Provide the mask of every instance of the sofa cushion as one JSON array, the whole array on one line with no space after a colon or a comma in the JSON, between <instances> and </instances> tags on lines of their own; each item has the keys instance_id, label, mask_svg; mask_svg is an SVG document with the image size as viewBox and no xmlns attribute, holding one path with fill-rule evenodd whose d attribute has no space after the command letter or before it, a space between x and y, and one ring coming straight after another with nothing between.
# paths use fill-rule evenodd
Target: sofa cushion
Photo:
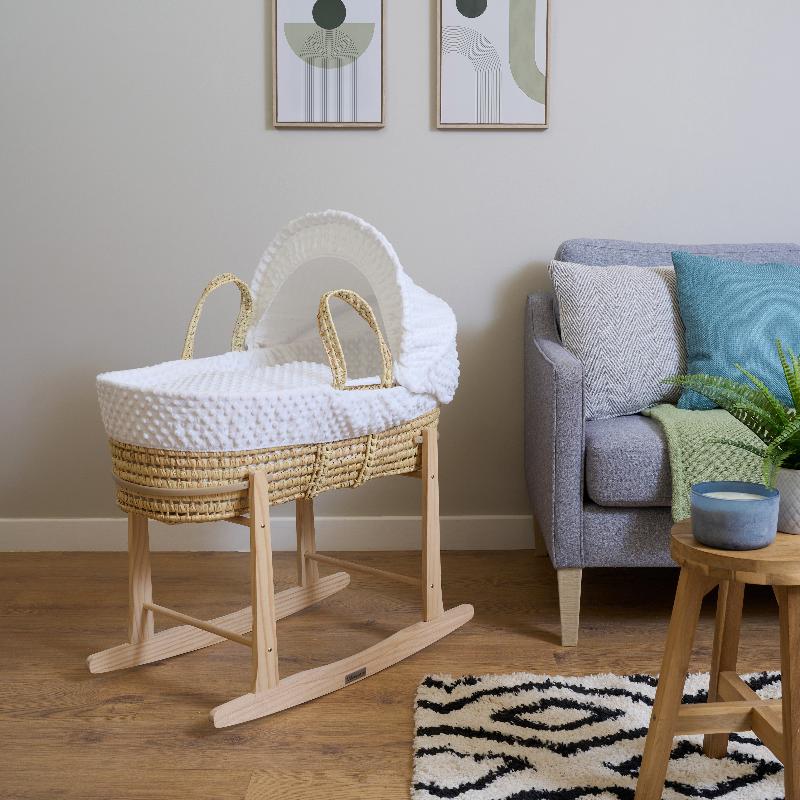
<instances>
[{"instance_id":1,"label":"sofa cushion","mask_svg":"<svg viewBox=\"0 0 800 800\"><path fill-rule=\"evenodd\" d=\"M589 498L597 504L605 507L648 506L670 507L672 494L669 461L666 441L661 426L654 420L638 415L602 420L588 420L585 425L585 487Z\"/></svg>"},{"instance_id":2,"label":"sofa cushion","mask_svg":"<svg viewBox=\"0 0 800 800\"><path fill-rule=\"evenodd\" d=\"M663 379L685 371L684 333L675 293L675 271L670 267L606 266L600 267L554 261L550 264L550 273L559 303L562 340L565 346L582 363L584 374L584 412L588 419L600 419L635 413L661 402L675 402L681 394L677 387L663 383Z\"/></svg>"},{"instance_id":3,"label":"sofa cushion","mask_svg":"<svg viewBox=\"0 0 800 800\"><path fill-rule=\"evenodd\" d=\"M800 270L796 264L767 263L758 265L727 259L717 259L676 251L673 256L677 280L677 292L681 316L686 325L687 369L688 374L707 374L743 382L743 376L735 365L740 364L760 379L785 406L794 406L776 350L776 339L791 348L796 348L800 338L800 321L796 312L800 305ZM712 409L716 405L700 393L685 389L678 404L681 409Z\"/></svg>"}]
</instances>

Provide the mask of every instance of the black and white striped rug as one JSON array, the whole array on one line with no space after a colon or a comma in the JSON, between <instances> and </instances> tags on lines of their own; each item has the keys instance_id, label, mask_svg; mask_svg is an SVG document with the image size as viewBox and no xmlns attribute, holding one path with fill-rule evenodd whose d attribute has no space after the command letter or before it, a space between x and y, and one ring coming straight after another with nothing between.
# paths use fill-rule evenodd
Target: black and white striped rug
<instances>
[{"instance_id":1,"label":"black and white striped rug","mask_svg":"<svg viewBox=\"0 0 800 800\"><path fill-rule=\"evenodd\" d=\"M568 678L521 673L472 677L429 676L419 687L415 711L414 773L411 793L413 800L581 800L632 800L656 688L656 678L645 675L600 675ZM782 766L752 733L732 734L728 757L717 761L702 755L702 737L675 738L663 800L694 798L736 800L778 800L784 797ZM780 674L758 673L744 678L764 699L780 698ZM690 675L686 685L684 702L704 702L707 696L708 674Z\"/></svg>"}]
</instances>

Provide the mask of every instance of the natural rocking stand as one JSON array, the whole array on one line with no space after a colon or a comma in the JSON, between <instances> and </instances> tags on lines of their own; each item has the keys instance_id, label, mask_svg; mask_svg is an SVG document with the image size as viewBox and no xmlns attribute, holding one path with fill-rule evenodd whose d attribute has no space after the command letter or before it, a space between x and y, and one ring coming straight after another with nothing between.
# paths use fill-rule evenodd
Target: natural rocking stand
<instances>
[{"instance_id":1,"label":"natural rocking stand","mask_svg":"<svg viewBox=\"0 0 800 800\"><path fill-rule=\"evenodd\" d=\"M272 242L256 272L253 289L230 272L213 279L202 293L191 318L180 361L98 376L98 394L111 449L118 504L129 517L129 642L88 657L89 670L99 673L150 663L230 640L252 650L252 691L211 711L214 726L224 727L272 714L340 689L399 662L465 624L474 614L470 604L444 611L441 592L438 445L439 404L452 400L458 377L455 316L446 304L412 284L387 240L369 224L344 212L313 213L291 223ZM351 657L280 679L275 623L345 588L351 579L346 572L320 577L319 564L354 570L421 588L422 620ZM250 528L251 606L210 622L153 603L148 536L149 519L174 524L224 520ZM313 501L318 494L335 489L356 488L370 480L401 475L422 480L422 569L420 580L316 553ZM332 380L322 363L309 362L308 340L272 341L268 320L273 302L287 278L302 265L335 256L358 266L380 298L402 366L401 380L395 380L393 356L372 308L359 294L347 288L325 292L319 302L316 322ZM241 304L228 354L193 361L194 340L204 302L215 289L232 283L240 290ZM298 586L274 593L269 508L293 500L296 504ZM350 306L370 330L345 342L354 349L351 369L374 338L382 366L379 381L352 380L330 307L334 299ZM182 625L154 633L154 615L166 616ZM356 369L373 369L370 360Z\"/></svg>"},{"instance_id":2,"label":"natural rocking stand","mask_svg":"<svg viewBox=\"0 0 800 800\"><path fill-rule=\"evenodd\" d=\"M147 516L130 511L128 518L129 588L128 643L94 654L86 660L91 673L101 673L151 663L229 640L252 648L252 691L213 709L209 715L215 727L222 728L270 715L319 697L375 674L441 639L470 620L473 615L473 606L464 604L444 612L441 589L437 431L427 427L417 444L421 447L421 470L406 474L422 479L422 577L416 579L316 553L313 499L296 500L297 560L298 586L274 593L267 476L264 470L251 471L249 478L249 516L237 516L226 521L250 527L251 588L252 606L206 622L153 603ZM279 675L276 622L314 604L347 587L351 577L344 571L320 578L318 564L341 567L421 587L422 620L347 658L281 679ZM154 633L154 614L160 614L184 624ZM169 490L159 489L151 492L159 497Z\"/></svg>"}]
</instances>

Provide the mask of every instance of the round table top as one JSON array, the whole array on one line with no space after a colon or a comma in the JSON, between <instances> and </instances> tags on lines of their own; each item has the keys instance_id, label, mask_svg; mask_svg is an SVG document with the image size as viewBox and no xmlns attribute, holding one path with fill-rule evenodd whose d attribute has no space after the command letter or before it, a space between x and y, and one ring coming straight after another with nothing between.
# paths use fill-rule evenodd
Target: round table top
<instances>
[{"instance_id":1,"label":"round table top","mask_svg":"<svg viewBox=\"0 0 800 800\"><path fill-rule=\"evenodd\" d=\"M745 583L780 585L800 585L800 535L778 534L774 543L762 549L742 551L722 550L706 547L695 540L692 534L691 519L673 525L671 550L673 559L681 565L686 564L697 567L707 573Z\"/></svg>"}]
</instances>

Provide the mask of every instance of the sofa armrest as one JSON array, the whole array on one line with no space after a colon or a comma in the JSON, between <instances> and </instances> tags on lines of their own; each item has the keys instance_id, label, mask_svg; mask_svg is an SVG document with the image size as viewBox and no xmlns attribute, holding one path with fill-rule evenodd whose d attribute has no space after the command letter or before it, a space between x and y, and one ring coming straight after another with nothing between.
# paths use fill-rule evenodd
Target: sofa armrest
<instances>
[{"instance_id":1,"label":"sofa armrest","mask_svg":"<svg viewBox=\"0 0 800 800\"><path fill-rule=\"evenodd\" d=\"M538 292L528 296L525 329L525 460L528 489L533 511L555 568L574 568L582 566L582 526L584 438L583 371L581 363L563 346L556 326L553 293Z\"/></svg>"}]
</instances>

